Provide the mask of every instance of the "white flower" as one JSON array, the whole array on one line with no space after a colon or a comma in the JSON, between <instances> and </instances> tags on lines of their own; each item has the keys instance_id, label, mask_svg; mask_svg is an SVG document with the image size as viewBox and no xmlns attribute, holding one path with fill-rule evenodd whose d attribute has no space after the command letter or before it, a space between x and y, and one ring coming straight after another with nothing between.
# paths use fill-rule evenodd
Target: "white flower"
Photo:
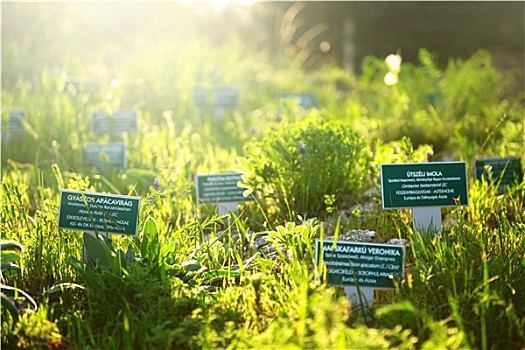
<instances>
[{"instance_id":1,"label":"white flower","mask_svg":"<svg viewBox=\"0 0 525 350\"><path fill-rule=\"evenodd\" d=\"M391 72L389 72L385 75L384 79L384 83L389 86L391 86L397 84L398 80L398 75Z\"/></svg>"},{"instance_id":2,"label":"white flower","mask_svg":"<svg viewBox=\"0 0 525 350\"><path fill-rule=\"evenodd\" d=\"M398 54L391 54L386 57L385 62L390 72L391 72L397 75L399 73L402 60L401 56Z\"/></svg>"}]
</instances>

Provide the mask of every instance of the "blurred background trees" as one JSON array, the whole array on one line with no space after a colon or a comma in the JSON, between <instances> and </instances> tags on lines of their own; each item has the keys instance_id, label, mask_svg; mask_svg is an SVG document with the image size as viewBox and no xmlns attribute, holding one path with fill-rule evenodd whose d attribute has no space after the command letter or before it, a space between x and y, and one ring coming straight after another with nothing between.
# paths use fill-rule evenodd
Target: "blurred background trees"
<instances>
[{"instance_id":1,"label":"blurred background trees","mask_svg":"<svg viewBox=\"0 0 525 350\"><path fill-rule=\"evenodd\" d=\"M79 65L90 65L89 74L95 77L100 66L112 69L137 51L150 50L152 46L168 42L187 43L202 40L213 46L233 41L241 42L246 54L256 54L266 61L292 57L302 68L316 68L330 63L360 73L362 58L371 55L382 57L394 52L400 52L405 62L417 62L418 50L423 47L434 53L439 64L445 65L450 57L467 58L481 48L493 54L495 66L502 69L517 69L523 71L524 49L524 2L483 1L479 2L394 2L390 1L356 2L349 1L333 2L318 1L296 2L238 2L218 1L202 3L174 2L165 3L125 2L110 3L72 2L41 3L13 2L2 3L2 84L8 88L20 78L28 79L41 73L44 67L61 69L65 66L74 71L80 69Z\"/></svg>"}]
</instances>

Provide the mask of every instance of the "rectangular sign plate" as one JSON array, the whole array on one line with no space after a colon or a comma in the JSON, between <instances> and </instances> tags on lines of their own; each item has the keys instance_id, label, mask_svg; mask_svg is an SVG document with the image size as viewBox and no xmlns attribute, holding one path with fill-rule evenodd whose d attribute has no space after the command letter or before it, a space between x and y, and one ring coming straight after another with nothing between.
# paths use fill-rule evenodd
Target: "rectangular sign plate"
<instances>
[{"instance_id":1,"label":"rectangular sign plate","mask_svg":"<svg viewBox=\"0 0 525 350\"><path fill-rule=\"evenodd\" d=\"M130 133L138 133L138 119L137 112L133 110L122 110L113 113L112 117L113 121L113 129L115 133L119 135L125 133L125 132Z\"/></svg>"},{"instance_id":2,"label":"rectangular sign plate","mask_svg":"<svg viewBox=\"0 0 525 350\"><path fill-rule=\"evenodd\" d=\"M497 158L477 159L475 165L475 171L476 179L481 180L483 176L488 180L490 179L489 174L491 174L492 181L501 181L500 186L512 185L516 181L521 182L524 176L520 157L507 157L505 158Z\"/></svg>"},{"instance_id":3,"label":"rectangular sign plate","mask_svg":"<svg viewBox=\"0 0 525 350\"><path fill-rule=\"evenodd\" d=\"M425 163L381 164L381 183L382 201L383 209L400 208L427 207L437 207L463 205L468 205L467 171L465 162L433 162Z\"/></svg>"},{"instance_id":4,"label":"rectangular sign plate","mask_svg":"<svg viewBox=\"0 0 525 350\"><path fill-rule=\"evenodd\" d=\"M296 100L298 106L299 106L304 109L317 108L318 106L318 100L316 95L312 93L300 93L288 92L286 93L282 93L281 95L281 99L286 100Z\"/></svg>"},{"instance_id":5,"label":"rectangular sign plate","mask_svg":"<svg viewBox=\"0 0 525 350\"><path fill-rule=\"evenodd\" d=\"M362 287L371 287L379 289L394 289L393 276L404 277L404 270L405 250L403 246L395 245L354 242L338 241L334 248L334 242L330 240L326 240L322 241L317 239L315 244L316 256L316 265L320 263L326 266L326 281L328 285L341 286L353 286L358 285Z\"/></svg>"},{"instance_id":6,"label":"rectangular sign plate","mask_svg":"<svg viewBox=\"0 0 525 350\"><path fill-rule=\"evenodd\" d=\"M103 111L96 111L91 114L91 131L98 135L113 133L117 135L120 135L126 132L129 133L138 133L138 116L136 111L132 110L121 110L113 113L111 118Z\"/></svg>"},{"instance_id":7,"label":"rectangular sign plate","mask_svg":"<svg viewBox=\"0 0 525 350\"><path fill-rule=\"evenodd\" d=\"M27 119L27 115L26 111L22 110L11 110L9 112L8 129L8 133L21 133L25 132L25 129L23 125L22 120L26 120Z\"/></svg>"},{"instance_id":8,"label":"rectangular sign plate","mask_svg":"<svg viewBox=\"0 0 525 350\"><path fill-rule=\"evenodd\" d=\"M194 91L195 105L198 107L202 107L206 106L208 97L207 96L207 92L205 88L201 86L196 86L194 87Z\"/></svg>"},{"instance_id":9,"label":"rectangular sign plate","mask_svg":"<svg viewBox=\"0 0 525 350\"><path fill-rule=\"evenodd\" d=\"M253 196L245 197L243 195L244 189L238 186L237 184L242 178L240 173L223 173L221 174L197 175L196 178L197 203L209 203L232 202L241 202L253 200Z\"/></svg>"},{"instance_id":10,"label":"rectangular sign plate","mask_svg":"<svg viewBox=\"0 0 525 350\"><path fill-rule=\"evenodd\" d=\"M99 169L103 170L108 167L123 169L127 169L127 147L125 143L119 142L115 142L113 143L101 144L91 143L84 146L84 159L86 164L94 166Z\"/></svg>"},{"instance_id":11,"label":"rectangular sign plate","mask_svg":"<svg viewBox=\"0 0 525 350\"><path fill-rule=\"evenodd\" d=\"M110 123L109 118L105 112L101 111L96 111L91 114L91 132L92 132L98 135L105 134L109 133L110 129Z\"/></svg>"},{"instance_id":12,"label":"rectangular sign plate","mask_svg":"<svg viewBox=\"0 0 525 350\"><path fill-rule=\"evenodd\" d=\"M239 92L238 88L230 86L219 86L215 88L214 92L215 96L215 107L233 108L238 107L239 103Z\"/></svg>"},{"instance_id":13,"label":"rectangular sign plate","mask_svg":"<svg viewBox=\"0 0 525 350\"><path fill-rule=\"evenodd\" d=\"M90 232L95 232L97 231L123 235L136 236L138 231L138 222L140 206L140 197L136 197L85 192L62 189L60 193L60 198L58 222L58 228Z\"/></svg>"}]
</instances>

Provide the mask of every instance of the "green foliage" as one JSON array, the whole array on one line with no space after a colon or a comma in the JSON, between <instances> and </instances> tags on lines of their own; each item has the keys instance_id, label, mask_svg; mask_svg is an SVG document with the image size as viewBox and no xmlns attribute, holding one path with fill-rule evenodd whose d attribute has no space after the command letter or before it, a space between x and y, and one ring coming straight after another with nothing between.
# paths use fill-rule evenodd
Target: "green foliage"
<instances>
[{"instance_id":1,"label":"green foliage","mask_svg":"<svg viewBox=\"0 0 525 350\"><path fill-rule=\"evenodd\" d=\"M63 344L63 340L60 331L55 323L48 320L46 307L41 306L35 313L25 313L17 324L13 334L15 340L13 345L18 349L53 349L60 348Z\"/></svg>"},{"instance_id":2,"label":"green foliage","mask_svg":"<svg viewBox=\"0 0 525 350\"><path fill-rule=\"evenodd\" d=\"M369 349L382 349L388 347L390 343L386 338L387 333L381 330L366 327L362 325L358 325L354 328L345 327L345 321L348 316L344 314L349 302L336 293L334 289L326 289L321 286L315 286L307 282L303 282L290 292L294 295L283 306L283 312L263 331L257 334L243 334L232 344L232 348L299 349L346 349L350 348Z\"/></svg>"},{"instance_id":3,"label":"green foliage","mask_svg":"<svg viewBox=\"0 0 525 350\"><path fill-rule=\"evenodd\" d=\"M90 96L84 92L79 96L71 97L64 88L68 76L64 74L53 76L47 69L42 72L39 87L29 84L20 84L18 89L14 91L2 91L2 97L7 103L7 111L11 108L20 108L27 111L27 121L24 125L26 133L11 135L10 146L7 151L2 153L2 162L10 158L22 162L35 163L36 167L42 164L57 162L61 168L68 168L77 162L75 160L81 159L81 148L84 141L84 136L89 130L89 117ZM34 102L28 104L29 99Z\"/></svg>"},{"instance_id":4,"label":"green foliage","mask_svg":"<svg viewBox=\"0 0 525 350\"><path fill-rule=\"evenodd\" d=\"M0 274L0 281L3 282L8 277L13 274L21 273L20 267L14 263L19 260L19 255L15 251L24 252L24 247L17 242L12 240L8 241L1 240L0 245L1 260L0 261L1 265Z\"/></svg>"},{"instance_id":5,"label":"green foliage","mask_svg":"<svg viewBox=\"0 0 525 350\"><path fill-rule=\"evenodd\" d=\"M461 159L471 163L480 156L524 155L523 101L512 93L515 86L510 74L496 71L487 52L480 52L466 60L451 59L446 68L438 68L434 54L421 49L418 64L401 63L397 84L385 85L384 76L389 70L382 58L367 57L360 77L332 66L308 73L277 59L272 65L233 46L221 48L199 42L179 47L175 44L135 54L103 74L105 82L118 76L123 84L119 89L102 82L96 90L71 88L66 82L72 77L48 68L31 82L21 81L2 93L3 114L2 151L1 225L2 239L20 242L2 245L2 344L9 348L55 347L120 349L225 348L521 348L525 342L524 217L525 190L523 182L512 185L499 195L494 184L471 180L469 207L443 209L444 228L441 237L414 237L410 210L383 211L379 196L379 164L426 162L428 152L435 153L435 159ZM374 307L365 318L344 298L340 289L312 282L316 271L313 242L337 221L335 232L357 228L376 229L378 242L400 237L408 240L406 275L394 292L376 291ZM143 197L137 237L93 235L57 229L58 191L63 188L83 191L131 194ZM82 164L81 149L86 142L114 142L118 136L99 136L89 132L89 115L94 110L114 111L127 107L140 110L139 133L122 137L129 150L129 169L102 171ZM234 167L243 174L243 186L257 197L257 202L243 204L238 215L217 216L195 203L195 174L229 171ZM239 108L216 111L212 106L196 107L192 90L198 84L209 91L221 84L238 86L242 99ZM315 92L321 107L308 110L278 99L283 91ZM6 137L7 111L12 108L28 110L25 134ZM38 311L24 313L18 304Z\"/></svg>"},{"instance_id":6,"label":"green foliage","mask_svg":"<svg viewBox=\"0 0 525 350\"><path fill-rule=\"evenodd\" d=\"M200 298L197 292L183 283L180 278L170 279L164 278L170 274L182 277L192 273L192 269L183 263L177 268L166 265L165 258L169 251L160 247L158 229L154 220L148 219L134 249L130 243L126 251L120 250L114 242L102 235L95 237L89 234L84 234L84 263L71 256L71 264L86 284L86 305L90 305L87 314L80 308L81 315L71 311L61 317L69 319L68 323L78 324L77 328L69 330L78 337L79 345L87 345L98 347L106 345L112 348L135 346L143 348L164 348L186 346L191 342L191 335L199 330L199 324L184 318L200 305ZM90 334L94 332L101 336L84 338L83 334ZM112 343L106 343L105 336L115 337ZM117 323L113 322L115 315L120 315ZM86 318L91 323L84 325ZM179 298L175 304L172 298ZM150 303L156 301L155 307Z\"/></svg>"},{"instance_id":7,"label":"green foliage","mask_svg":"<svg viewBox=\"0 0 525 350\"><path fill-rule=\"evenodd\" d=\"M368 184L369 179L368 166L370 162L370 153L359 135L340 123L333 122L317 117L298 122L281 124L279 129L268 133L262 140L253 142L246 146L247 157L239 159L237 170L243 173L243 186L247 188L249 193L253 193L271 215L278 220L291 219L301 214L307 217L323 216L326 211L325 196L334 196L333 204L350 205L356 202Z\"/></svg>"},{"instance_id":8,"label":"green foliage","mask_svg":"<svg viewBox=\"0 0 525 350\"><path fill-rule=\"evenodd\" d=\"M379 308L375 315L377 324L382 328L390 329L392 331L387 338L397 347L408 347L412 343L422 349L461 349L470 348L470 346L464 332L448 325L448 320L437 322L430 316L426 314L425 309L419 309L409 301L404 301ZM408 338L403 340L403 335ZM417 332L411 336L412 332Z\"/></svg>"},{"instance_id":9,"label":"green foliage","mask_svg":"<svg viewBox=\"0 0 525 350\"><path fill-rule=\"evenodd\" d=\"M413 322L410 317L399 315L394 319L407 321L403 326L411 329L422 342L433 338L429 316L420 311L431 312L431 318L445 320L450 316L450 320L464 336L464 341L476 348L509 348L520 347L525 339L522 321L525 317L523 301L517 296L524 292L525 267L522 262L524 252L522 243L523 221L523 183L503 196L497 196L497 187L477 182L471 187L470 194L471 202L469 206L455 208L449 212L446 227L441 236L431 237L410 237L410 243L412 258L406 278L401 285L398 300L411 300L414 305L409 308Z\"/></svg>"},{"instance_id":10,"label":"green foliage","mask_svg":"<svg viewBox=\"0 0 525 350\"><path fill-rule=\"evenodd\" d=\"M151 273L150 267L135 263L129 266L125 274L120 278L108 272L99 274L97 289L92 288L86 289L86 299L79 313L70 312L63 317L68 319L67 324L77 327L70 329L71 336L81 347L87 345L97 348L103 347L116 348L128 347L151 348L173 348L188 347L192 340L200 328L199 324L189 318L194 310L200 307L201 299L197 290L189 287L179 279L161 280L159 276Z\"/></svg>"},{"instance_id":11,"label":"green foliage","mask_svg":"<svg viewBox=\"0 0 525 350\"><path fill-rule=\"evenodd\" d=\"M13 179L4 179L2 183L2 194L3 198L2 215L2 231L3 237L7 239L15 239L26 248L23 258L23 267L24 275L20 274L12 277L13 282L21 289L32 291L32 295L38 295L59 281L72 282L73 271L67 258L70 255L76 255L78 251L78 242L71 232L60 233L54 228L56 224L57 198L57 191L52 195L52 188L37 187L37 191L29 195L29 186L19 182L23 177L19 180ZM33 277L27 279L25 275Z\"/></svg>"},{"instance_id":12,"label":"green foliage","mask_svg":"<svg viewBox=\"0 0 525 350\"><path fill-rule=\"evenodd\" d=\"M268 240L273 243L280 257L292 261L300 261L311 269L314 267L314 244L316 239L321 237L321 228L319 222L313 220L308 222L304 222L300 225L290 222L278 226L273 230L268 232Z\"/></svg>"},{"instance_id":13,"label":"green foliage","mask_svg":"<svg viewBox=\"0 0 525 350\"><path fill-rule=\"evenodd\" d=\"M0 276L0 292L2 311L3 316L8 316L4 311L8 311L13 321L13 325L14 327L20 318L20 310L31 311L37 309L37 304L31 296L22 289L10 286L5 284L9 278L11 276L22 273L20 266L16 263L21 259L17 252L24 252L24 247L16 241L10 240L9 241L1 240L0 243L0 261L1 265ZM5 323L5 317L2 317L2 323Z\"/></svg>"},{"instance_id":14,"label":"green foliage","mask_svg":"<svg viewBox=\"0 0 525 350\"><path fill-rule=\"evenodd\" d=\"M445 69L438 69L434 55L423 48L419 52L420 65L403 63L400 69L398 82L390 87L383 83L383 77L388 71L386 65L380 58L369 57L363 61L363 73L360 79L360 88L355 90L351 94L355 108L349 109L349 113L373 138L388 141L398 140L406 135L416 146L428 143L435 151L437 157L444 158L451 156L470 161L502 118L507 119L492 138L491 147L501 148L504 141L510 142L513 147L523 141L521 136L514 132L517 122L523 135L523 106L519 96L513 92L514 78L511 72L501 72L493 67L490 54L484 51L479 51L467 60L451 59Z\"/></svg>"}]
</instances>

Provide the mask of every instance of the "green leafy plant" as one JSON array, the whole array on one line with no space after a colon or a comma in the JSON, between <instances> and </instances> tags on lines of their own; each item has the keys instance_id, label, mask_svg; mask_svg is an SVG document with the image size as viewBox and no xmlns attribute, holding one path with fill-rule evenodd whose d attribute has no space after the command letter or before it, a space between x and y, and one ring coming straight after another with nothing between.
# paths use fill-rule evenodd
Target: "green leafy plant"
<instances>
[{"instance_id":1,"label":"green leafy plant","mask_svg":"<svg viewBox=\"0 0 525 350\"><path fill-rule=\"evenodd\" d=\"M48 319L48 308L42 305L41 305L37 311L32 313L26 313L22 315L14 330L13 334L16 341L13 341L13 346L19 349L56 349L67 345L57 325Z\"/></svg>"},{"instance_id":2,"label":"green leafy plant","mask_svg":"<svg viewBox=\"0 0 525 350\"><path fill-rule=\"evenodd\" d=\"M283 123L278 130L270 132L260 141L252 142L246 146L246 157L239 158L236 170L243 173L241 185L247 188L247 193L253 193L265 209L280 220L284 218L292 219L299 215L307 217L323 216L326 212L325 196L333 196L333 201L330 205L350 205L356 202L368 184L369 178L368 167L370 160L370 154L365 142L354 132L344 125L323 119L320 116L289 124Z\"/></svg>"},{"instance_id":3,"label":"green leafy plant","mask_svg":"<svg viewBox=\"0 0 525 350\"><path fill-rule=\"evenodd\" d=\"M37 305L34 299L27 293L21 289L4 284L10 276L21 273L21 269L17 263L19 261L20 257L17 252L24 252L24 247L15 241L8 241L2 240L0 243L0 261L1 265L0 284L0 290L1 304L3 309L9 312L15 324L18 322L20 314L20 310L37 310Z\"/></svg>"}]
</instances>

